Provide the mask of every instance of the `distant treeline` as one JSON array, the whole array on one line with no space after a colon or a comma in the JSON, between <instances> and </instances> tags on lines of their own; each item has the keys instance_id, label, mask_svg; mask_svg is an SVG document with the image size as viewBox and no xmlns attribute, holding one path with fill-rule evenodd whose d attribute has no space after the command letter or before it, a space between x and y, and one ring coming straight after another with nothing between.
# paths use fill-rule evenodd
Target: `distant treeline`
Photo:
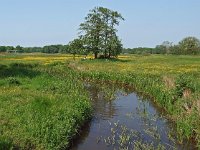
<instances>
[{"instance_id":1,"label":"distant treeline","mask_svg":"<svg viewBox=\"0 0 200 150\"><path fill-rule=\"evenodd\" d=\"M200 54L200 40L195 37L186 37L177 44L173 44L173 43L168 41L164 41L161 45L158 45L154 48L141 47L135 48L124 48L122 52L122 53L137 54L168 54L185 55L195 55Z\"/></svg>"},{"instance_id":2,"label":"distant treeline","mask_svg":"<svg viewBox=\"0 0 200 150\"><path fill-rule=\"evenodd\" d=\"M196 55L200 54L200 41L198 38L194 37L186 37L177 44L173 44L173 43L168 41L164 41L161 45L158 45L154 48L143 47L133 48L123 48L122 53L133 54L167 54L186 55ZM32 53L36 52L49 53L55 53L80 54L86 54L87 51L83 51L79 50L75 51L75 49L80 49L75 47L81 47L80 44L75 44L78 46L74 46L73 42L66 45L52 45L41 47L26 47L16 46L17 47L10 46L0 46L0 52L12 52L13 50L17 50L18 53Z\"/></svg>"},{"instance_id":3,"label":"distant treeline","mask_svg":"<svg viewBox=\"0 0 200 150\"><path fill-rule=\"evenodd\" d=\"M15 46L17 47L9 46L0 46L0 52L12 52L13 50L17 50L17 52L22 53L32 53L36 52L49 53L71 53L71 50L68 45L48 45L50 46L38 47L27 47Z\"/></svg>"}]
</instances>

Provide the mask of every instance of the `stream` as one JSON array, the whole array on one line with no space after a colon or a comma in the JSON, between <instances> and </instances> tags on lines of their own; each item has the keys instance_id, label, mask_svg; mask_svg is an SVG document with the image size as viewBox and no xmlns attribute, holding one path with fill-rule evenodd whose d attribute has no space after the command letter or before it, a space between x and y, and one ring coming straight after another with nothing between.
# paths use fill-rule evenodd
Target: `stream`
<instances>
[{"instance_id":1,"label":"stream","mask_svg":"<svg viewBox=\"0 0 200 150\"><path fill-rule=\"evenodd\" d=\"M101 150L124 149L179 149L183 150L196 149L195 144L191 141L186 140L181 143L180 144L176 138L175 125L167 119L165 113L150 100L139 95L135 92L133 88L108 84L107 85L95 83L96 84L88 83L84 86L89 92L94 110L93 116L90 122L83 127L81 132L77 139L73 141L71 149L74 150Z\"/></svg>"}]
</instances>

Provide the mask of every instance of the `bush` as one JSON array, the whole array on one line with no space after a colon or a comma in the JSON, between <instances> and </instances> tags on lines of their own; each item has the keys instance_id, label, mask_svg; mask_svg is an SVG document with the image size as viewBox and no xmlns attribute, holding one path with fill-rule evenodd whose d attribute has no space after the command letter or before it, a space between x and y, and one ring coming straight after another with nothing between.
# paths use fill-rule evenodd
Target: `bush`
<instances>
[{"instance_id":1,"label":"bush","mask_svg":"<svg viewBox=\"0 0 200 150\"><path fill-rule=\"evenodd\" d=\"M195 89L194 84L191 77L189 76L187 76L185 74L178 76L178 77L176 81L176 88L175 92L176 90L176 95L181 98L182 96L183 98L184 91L187 90L192 91L190 92L195 92Z\"/></svg>"},{"instance_id":2,"label":"bush","mask_svg":"<svg viewBox=\"0 0 200 150\"><path fill-rule=\"evenodd\" d=\"M21 84L19 80L14 77L9 77L7 80L9 85L20 85Z\"/></svg>"}]
</instances>

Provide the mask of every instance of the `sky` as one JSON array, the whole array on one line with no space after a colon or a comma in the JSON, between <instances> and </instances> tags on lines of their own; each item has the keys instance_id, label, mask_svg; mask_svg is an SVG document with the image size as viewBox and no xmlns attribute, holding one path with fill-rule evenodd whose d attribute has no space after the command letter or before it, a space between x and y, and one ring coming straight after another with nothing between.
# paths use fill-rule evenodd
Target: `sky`
<instances>
[{"instance_id":1,"label":"sky","mask_svg":"<svg viewBox=\"0 0 200 150\"><path fill-rule=\"evenodd\" d=\"M66 44L78 36L78 30L80 23L84 22L84 18L90 10L97 6L105 7L120 12L125 19L125 21L121 22L118 28L118 34L125 48L142 47L154 47L164 41L169 41L176 44L185 37L190 36L194 36L200 39L200 0L0 0L0 45L10 45L14 46L19 45L27 47L30 46L41 46L55 44Z\"/></svg>"}]
</instances>

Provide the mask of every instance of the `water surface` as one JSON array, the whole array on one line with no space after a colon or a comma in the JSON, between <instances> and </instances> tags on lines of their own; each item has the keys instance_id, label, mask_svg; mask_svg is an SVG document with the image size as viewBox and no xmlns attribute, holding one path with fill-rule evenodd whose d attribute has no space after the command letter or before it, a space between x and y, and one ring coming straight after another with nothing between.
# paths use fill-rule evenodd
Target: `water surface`
<instances>
[{"instance_id":1,"label":"water surface","mask_svg":"<svg viewBox=\"0 0 200 150\"><path fill-rule=\"evenodd\" d=\"M79 138L73 142L71 149L74 150L88 150L93 149L97 150L126 149L148 149L152 148L154 149L158 148L163 149L195 149L194 144L190 141L184 141L182 145L176 138L176 134L174 131L174 125L167 120L163 112L150 100L142 98L136 94L132 88L113 85L93 84L85 84L85 86L89 92L93 106L94 112L92 120L87 124L83 128Z\"/></svg>"}]
</instances>

